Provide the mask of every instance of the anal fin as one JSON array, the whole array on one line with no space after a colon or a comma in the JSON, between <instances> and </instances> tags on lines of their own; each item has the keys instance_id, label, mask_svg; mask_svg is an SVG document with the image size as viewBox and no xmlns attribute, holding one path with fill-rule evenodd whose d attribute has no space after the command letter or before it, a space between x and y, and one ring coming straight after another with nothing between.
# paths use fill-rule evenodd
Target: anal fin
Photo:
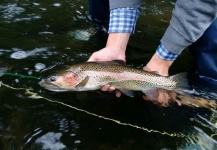
<instances>
[{"instance_id":1,"label":"anal fin","mask_svg":"<svg viewBox=\"0 0 217 150\"><path fill-rule=\"evenodd\" d=\"M157 89L148 89L146 90L142 90L142 91L146 96L152 100L157 100L158 98L158 93Z\"/></svg>"}]
</instances>

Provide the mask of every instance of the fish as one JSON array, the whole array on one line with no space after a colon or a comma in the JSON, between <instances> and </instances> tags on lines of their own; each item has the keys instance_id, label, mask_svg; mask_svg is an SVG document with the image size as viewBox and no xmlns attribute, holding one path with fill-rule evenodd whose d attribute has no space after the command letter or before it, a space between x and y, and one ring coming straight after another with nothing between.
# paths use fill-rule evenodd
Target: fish
<instances>
[{"instance_id":1,"label":"fish","mask_svg":"<svg viewBox=\"0 0 217 150\"><path fill-rule=\"evenodd\" d=\"M121 91L125 95L133 97L133 91L141 91L147 96L152 99L157 99L156 93L157 89L163 89L176 92L182 95L193 95L194 91L188 81L187 74L186 72L177 74L172 76L162 76L154 72L150 72L140 69L128 66L127 66L121 61L113 60L115 61L95 62L85 62L74 64L61 71L60 71L53 75L47 77L47 78L43 79L39 82L40 86L48 90L57 92L74 91L90 91L99 89L103 86L108 84Z\"/></svg>"}]
</instances>

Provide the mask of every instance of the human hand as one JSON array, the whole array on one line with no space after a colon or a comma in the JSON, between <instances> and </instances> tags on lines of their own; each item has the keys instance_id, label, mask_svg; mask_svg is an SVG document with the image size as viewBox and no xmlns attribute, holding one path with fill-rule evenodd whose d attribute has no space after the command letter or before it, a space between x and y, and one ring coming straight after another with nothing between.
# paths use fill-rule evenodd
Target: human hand
<instances>
[{"instance_id":1,"label":"human hand","mask_svg":"<svg viewBox=\"0 0 217 150\"><path fill-rule=\"evenodd\" d=\"M152 72L154 71L156 72L160 75L164 76L168 76L169 69L173 62L173 61L166 60L162 59L155 53L152 57L150 61L149 61L145 67L143 67L144 70Z\"/></svg>"},{"instance_id":2,"label":"human hand","mask_svg":"<svg viewBox=\"0 0 217 150\"><path fill-rule=\"evenodd\" d=\"M115 53L114 49L111 48L113 47L106 47L98 51L94 52L88 60L89 61L106 61L119 60L123 60L124 62L126 61L125 58L125 53L121 53L121 51L116 51ZM105 91L114 91L114 89L117 97L119 97L121 96L121 92L119 90L115 90L115 88L112 86L108 84L103 86L100 89L100 90Z\"/></svg>"},{"instance_id":3,"label":"human hand","mask_svg":"<svg viewBox=\"0 0 217 150\"><path fill-rule=\"evenodd\" d=\"M102 49L93 53L88 60L89 61L106 61L119 60L123 60L124 62L126 61L125 56L125 51L124 53L120 51L116 50L113 49L115 48L110 47L106 47Z\"/></svg>"},{"instance_id":4,"label":"human hand","mask_svg":"<svg viewBox=\"0 0 217 150\"><path fill-rule=\"evenodd\" d=\"M175 97L177 96L175 92L167 90L161 89L157 89L158 99L156 100L154 100L150 98L147 96L143 96L143 99L147 101L150 101L155 104L159 104L158 105L166 107L170 105L168 104L171 103L175 102L180 106L181 106L181 102Z\"/></svg>"},{"instance_id":5,"label":"human hand","mask_svg":"<svg viewBox=\"0 0 217 150\"><path fill-rule=\"evenodd\" d=\"M172 65L173 61L164 60L160 58L157 54L154 54L150 61L147 64L143 69L144 70L151 72L156 72L160 75L164 76L168 76L169 67ZM162 89L158 89L157 92L157 100L150 99L150 98L146 96L142 97L146 100L152 101L153 103L158 104L165 107L169 105L169 102L174 102L174 101L178 103L178 105L182 105L181 104L176 98L176 93L174 92Z\"/></svg>"},{"instance_id":6,"label":"human hand","mask_svg":"<svg viewBox=\"0 0 217 150\"><path fill-rule=\"evenodd\" d=\"M106 47L100 50L93 53L88 60L89 61L106 61L119 60L124 60L122 61L126 62L126 60L125 54L126 48L130 35L130 33L110 33L107 42ZM115 89L115 88L109 85L105 85L100 89L103 91L114 91ZM116 91L116 96L119 97L121 96L121 92L117 90Z\"/></svg>"}]
</instances>

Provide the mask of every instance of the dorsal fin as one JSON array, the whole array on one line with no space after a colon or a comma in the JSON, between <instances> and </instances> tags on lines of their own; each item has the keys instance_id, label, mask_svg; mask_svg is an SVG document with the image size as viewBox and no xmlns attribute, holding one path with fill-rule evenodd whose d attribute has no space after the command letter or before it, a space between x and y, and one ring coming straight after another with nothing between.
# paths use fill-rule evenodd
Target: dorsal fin
<instances>
[{"instance_id":1,"label":"dorsal fin","mask_svg":"<svg viewBox=\"0 0 217 150\"><path fill-rule=\"evenodd\" d=\"M126 65L126 62L123 60L117 59L119 60L113 60L111 61L117 64L124 65Z\"/></svg>"},{"instance_id":2,"label":"dorsal fin","mask_svg":"<svg viewBox=\"0 0 217 150\"><path fill-rule=\"evenodd\" d=\"M151 71L151 73L155 74L160 75L159 72L155 71Z\"/></svg>"},{"instance_id":3,"label":"dorsal fin","mask_svg":"<svg viewBox=\"0 0 217 150\"><path fill-rule=\"evenodd\" d=\"M111 61L101 61L91 62L93 63L97 63L109 65L124 65L125 67L126 63L124 60L113 60Z\"/></svg>"},{"instance_id":4,"label":"dorsal fin","mask_svg":"<svg viewBox=\"0 0 217 150\"><path fill-rule=\"evenodd\" d=\"M130 90L120 89L119 89L121 92L127 96L134 97L134 92Z\"/></svg>"},{"instance_id":5,"label":"dorsal fin","mask_svg":"<svg viewBox=\"0 0 217 150\"><path fill-rule=\"evenodd\" d=\"M89 81L89 77L87 76L86 78L79 83L76 87L79 88L84 87L87 83Z\"/></svg>"}]
</instances>

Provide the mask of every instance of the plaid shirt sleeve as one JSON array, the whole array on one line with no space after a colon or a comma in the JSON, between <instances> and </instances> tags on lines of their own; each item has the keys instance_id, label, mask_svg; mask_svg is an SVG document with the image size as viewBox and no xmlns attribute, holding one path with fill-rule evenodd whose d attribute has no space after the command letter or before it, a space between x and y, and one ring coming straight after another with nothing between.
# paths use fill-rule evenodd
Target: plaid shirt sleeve
<instances>
[{"instance_id":1,"label":"plaid shirt sleeve","mask_svg":"<svg viewBox=\"0 0 217 150\"><path fill-rule=\"evenodd\" d=\"M176 54L174 54L170 52L161 44L160 44L156 51L156 54L161 58L165 60L177 60L175 59L179 56Z\"/></svg>"},{"instance_id":2,"label":"plaid shirt sleeve","mask_svg":"<svg viewBox=\"0 0 217 150\"><path fill-rule=\"evenodd\" d=\"M108 33L129 33L133 34L135 29L137 19L138 19L140 12L138 8L133 8L127 7L125 8L119 8L113 9L110 11L110 15L109 28Z\"/></svg>"}]
</instances>

